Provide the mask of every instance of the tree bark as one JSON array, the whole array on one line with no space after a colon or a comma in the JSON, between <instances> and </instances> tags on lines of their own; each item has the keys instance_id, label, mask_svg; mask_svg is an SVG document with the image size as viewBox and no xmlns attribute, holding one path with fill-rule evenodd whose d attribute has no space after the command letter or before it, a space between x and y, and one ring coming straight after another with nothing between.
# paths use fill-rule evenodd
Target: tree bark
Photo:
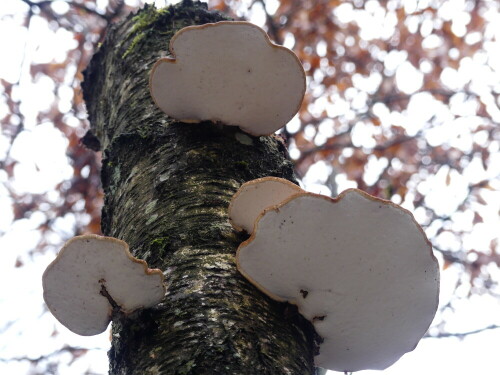
<instances>
[{"instance_id":1,"label":"tree bark","mask_svg":"<svg viewBox=\"0 0 500 375\"><path fill-rule=\"evenodd\" d=\"M225 19L224 15L209 11L199 2L185 1L181 4L159 10L147 7L109 29L105 40L86 71L83 87L92 129L83 141L103 151L102 182L105 194L102 222L102 233L127 241L134 256L146 260L151 268L164 270L168 291L163 303L129 316L115 316L113 320L112 345L109 355L111 374L290 374L305 375L314 373L313 357L315 348L314 328L291 306L270 300L242 277L236 269L234 256L238 246L246 237L235 232L228 222L227 209L232 195L243 182L263 176L277 176L294 181L292 165L286 156L286 148L274 137L252 137L235 128L210 123L184 124L169 118L156 108L149 95L148 80L151 67L158 58L167 55L169 40L177 30L188 25L215 22Z\"/></svg>"}]
</instances>

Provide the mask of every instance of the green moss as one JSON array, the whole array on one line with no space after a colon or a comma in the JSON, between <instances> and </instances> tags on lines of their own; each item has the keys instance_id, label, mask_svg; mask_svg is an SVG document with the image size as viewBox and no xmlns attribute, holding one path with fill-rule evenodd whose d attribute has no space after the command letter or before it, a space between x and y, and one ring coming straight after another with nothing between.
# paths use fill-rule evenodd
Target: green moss
<instances>
[{"instance_id":1,"label":"green moss","mask_svg":"<svg viewBox=\"0 0 500 375\"><path fill-rule=\"evenodd\" d=\"M170 14L170 10L167 8L156 9L155 7L148 7L148 11L141 12L132 19L134 25L131 32L133 33L141 31L149 27L153 23L155 22L162 16Z\"/></svg>"},{"instance_id":2,"label":"green moss","mask_svg":"<svg viewBox=\"0 0 500 375\"><path fill-rule=\"evenodd\" d=\"M155 258L162 258L166 253L168 251L171 244L171 238L167 236L162 236L164 237L158 237L150 241L149 242L147 248L148 246L150 252L154 259Z\"/></svg>"},{"instance_id":3,"label":"green moss","mask_svg":"<svg viewBox=\"0 0 500 375\"><path fill-rule=\"evenodd\" d=\"M207 163L211 164L219 162L221 156L214 150L210 150L206 148L202 148L198 149L193 149L189 150L186 154L189 163Z\"/></svg>"},{"instance_id":4,"label":"green moss","mask_svg":"<svg viewBox=\"0 0 500 375\"><path fill-rule=\"evenodd\" d=\"M234 162L234 165L237 169L244 170L249 168L249 163L246 161L238 161Z\"/></svg>"},{"instance_id":5,"label":"green moss","mask_svg":"<svg viewBox=\"0 0 500 375\"><path fill-rule=\"evenodd\" d=\"M155 240L150 241L150 246L153 248L161 248L169 241L169 237L160 237L158 238L153 239Z\"/></svg>"},{"instance_id":6,"label":"green moss","mask_svg":"<svg viewBox=\"0 0 500 375\"><path fill-rule=\"evenodd\" d=\"M182 375L186 375L190 373L192 369L196 368L196 364L194 360L190 360L182 367L178 369L178 374Z\"/></svg>"},{"instance_id":7,"label":"green moss","mask_svg":"<svg viewBox=\"0 0 500 375\"><path fill-rule=\"evenodd\" d=\"M148 34L152 31L151 25L158 21L161 17L165 16L170 15L170 8L165 8L157 9L153 6L146 6L144 11L140 12L134 17L132 18L133 26L131 29L129 36L135 35L132 40L132 41L125 52L122 56L122 59L124 59L133 52L141 41L143 41Z\"/></svg>"},{"instance_id":8,"label":"green moss","mask_svg":"<svg viewBox=\"0 0 500 375\"><path fill-rule=\"evenodd\" d=\"M132 42L126 51L122 56L122 59L124 59L131 53L135 50L135 48L140 41L146 36L146 32L142 32L135 37L134 38Z\"/></svg>"}]
</instances>

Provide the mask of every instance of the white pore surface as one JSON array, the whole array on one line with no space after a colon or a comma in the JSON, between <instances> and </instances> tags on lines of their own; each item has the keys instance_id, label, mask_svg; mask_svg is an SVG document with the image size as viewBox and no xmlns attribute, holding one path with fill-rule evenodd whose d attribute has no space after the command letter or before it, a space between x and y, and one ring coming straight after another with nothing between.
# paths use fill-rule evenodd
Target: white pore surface
<instances>
[{"instance_id":1,"label":"white pore surface","mask_svg":"<svg viewBox=\"0 0 500 375\"><path fill-rule=\"evenodd\" d=\"M122 311L127 313L142 307L148 307L161 301L164 295L163 276L159 270L148 270L145 262L137 260L131 256L125 242L110 238L94 236L80 236L68 241L54 262L50 264L43 276L44 299L52 314L64 325L73 332L82 335L94 335L102 332L106 329L111 317L112 307L106 298L100 294L102 285L117 304L121 307Z\"/></svg>"},{"instance_id":2,"label":"white pore surface","mask_svg":"<svg viewBox=\"0 0 500 375\"><path fill-rule=\"evenodd\" d=\"M356 371L364 369L385 369L407 352L413 350L430 325L438 305L439 277L438 264L431 251L431 246L409 212L355 190L347 190L337 201L321 196L306 193L294 196L276 208L268 211L258 219L253 236L239 247L237 258L239 270L264 292L279 300L285 300L297 304L301 313L314 324L316 331L324 340L320 347L320 354L315 358L317 366L338 371Z\"/></svg>"},{"instance_id":3,"label":"white pore surface","mask_svg":"<svg viewBox=\"0 0 500 375\"><path fill-rule=\"evenodd\" d=\"M179 31L171 40L170 49L176 60L166 59L159 60L153 69L150 80L151 93L157 105L169 116L178 120L188 122L197 122L208 120L238 126L245 132L255 135L268 135L283 127L298 111L305 92L305 75L301 64L296 56L288 49L272 44L263 30L252 24L244 22L219 22L219 23L188 27Z\"/></svg>"},{"instance_id":4,"label":"white pore surface","mask_svg":"<svg viewBox=\"0 0 500 375\"><path fill-rule=\"evenodd\" d=\"M243 184L233 197L228 212L229 218L233 226L238 230L242 229L248 233L252 233L256 219L266 208L277 205L289 197L303 191L300 187L284 179L273 177L265 177L259 179L253 180Z\"/></svg>"}]
</instances>

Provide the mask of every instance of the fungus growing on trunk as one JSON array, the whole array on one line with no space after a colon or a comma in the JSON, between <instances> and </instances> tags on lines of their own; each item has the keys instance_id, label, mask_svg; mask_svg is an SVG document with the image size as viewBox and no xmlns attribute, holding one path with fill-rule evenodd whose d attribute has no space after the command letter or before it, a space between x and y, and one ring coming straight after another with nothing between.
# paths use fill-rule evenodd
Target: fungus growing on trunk
<instances>
[{"instance_id":1,"label":"fungus growing on trunk","mask_svg":"<svg viewBox=\"0 0 500 375\"><path fill-rule=\"evenodd\" d=\"M59 322L75 333L86 336L95 335L105 331L114 313L129 314L138 309L154 306L162 300L165 294L164 278L162 272L157 269L149 269L146 262L133 257L129 251L128 246L125 242L115 238L92 235L85 235L72 238L64 246L56 258L46 269L42 278L44 293L44 299L49 309Z\"/></svg>"},{"instance_id":2,"label":"fungus growing on trunk","mask_svg":"<svg viewBox=\"0 0 500 375\"><path fill-rule=\"evenodd\" d=\"M230 222L235 229L239 231L243 230L250 234L252 233L256 219L268 207L277 205L289 197L293 195L304 191L297 185L285 179L274 177L265 177L243 183L234 195L229 206L228 213Z\"/></svg>"},{"instance_id":3,"label":"fungus growing on trunk","mask_svg":"<svg viewBox=\"0 0 500 375\"><path fill-rule=\"evenodd\" d=\"M269 135L285 125L298 111L304 96L306 84L304 71L300 62L293 52L286 48L272 43L264 30L248 22L223 21L217 23L186 27L177 32L171 39L169 49L174 58L162 58L154 65L150 77L150 92L157 106L169 116L183 122L192 122L211 121L240 127L244 131L255 136Z\"/></svg>"},{"instance_id":4,"label":"fungus growing on trunk","mask_svg":"<svg viewBox=\"0 0 500 375\"><path fill-rule=\"evenodd\" d=\"M356 371L366 369L385 369L407 352L413 350L430 325L438 306L439 278L438 264L432 252L432 248L423 231L409 212L390 202L376 198L356 189L349 189L335 199L305 192L292 195L277 205L266 208L257 219L251 237L240 245L237 252L237 265L240 272L260 290L275 300L286 301L296 305L303 316L312 322L318 334L324 339L315 360L317 366L338 371Z\"/></svg>"}]
</instances>

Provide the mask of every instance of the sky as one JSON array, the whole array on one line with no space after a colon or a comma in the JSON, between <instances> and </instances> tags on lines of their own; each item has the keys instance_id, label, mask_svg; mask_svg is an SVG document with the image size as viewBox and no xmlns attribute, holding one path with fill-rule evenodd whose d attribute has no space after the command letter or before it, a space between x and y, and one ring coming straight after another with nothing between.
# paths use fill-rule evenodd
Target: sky
<instances>
[{"instance_id":1,"label":"sky","mask_svg":"<svg viewBox=\"0 0 500 375\"><path fill-rule=\"evenodd\" d=\"M18 375L30 373L30 364L26 361L4 361L3 359L24 357L35 358L54 352L66 344L78 347L93 348L89 353L73 361L71 356L62 354L60 371L61 375L82 374L90 367L93 374L107 374L107 350L109 346L109 331L95 337L83 337L72 333L58 323L47 311L42 298L41 276L46 266L53 260L62 240L69 236L75 224L76 217L57 218L55 226L58 231L44 252L32 252L41 237L35 229L43 218L35 213L29 218L13 222L12 205L2 184L7 183L6 174L0 170L0 283L0 328L8 327L0 333L0 373ZM66 157L67 139L49 122L37 124L36 113L50 106L53 96L51 82L47 80L30 81L25 70L20 69L23 53L19 46L26 46L27 59L40 62L61 60L68 49L74 48L74 42L65 30L50 31L44 21L35 19L30 33L20 26L26 8L17 0L3 0L0 4L0 17L9 14L14 16L0 20L0 51L9 51L0 61L0 78L13 82L20 79L21 84L15 95L22 99L26 130L15 140L10 156L18 162L14 187L17 192L44 193L72 176L72 169ZM423 339L415 349L385 371L361 371L361 375L385 374L389 375L438 374L470 375L471 373L485 375L498 375L500 371L498 356L500 344L500 329L486 331L463 338ZM454 313L447 316L448 330L455 332L472 331L491 324L500 324L500 300L484 295L461 300ZM325 185L324 176L328 176L328 166L320 162L312 167L301 183L306 190L327 194L331 193ZM457 281L463 276L454 266L442 271L441 306L448 302ZM419 74L403 64L402 74L410 78L401 82L401 90L412 92L419 84ZM423 115L430 102L424 96L414 103L414 116ZM450 188L452 194L461 195L461 176L455 176ZM72 92L62 90L58 94L62 99L61 106L71 106ZM450 191L433 191L431 178L429 194L434 194L437 205ZM353 186L341 176L336 180L339 192ZM0 159L4 157L8 144L6 137L0 136ZM255 11L250 20L260 26L264 23L262 15ZM357 142L370 142L359 128ZM447 136L447 129L442 129L440 134L434 134L437 139ZM6 110L0 101L0 117L4 116ZM484 228L484 232L498 231L498 227ZM469 241L482 241L478 234ZM414 126L418 132L419 120L417 116ZM450 76L450 85L458 77ZM14 266L20 259L23 267ZM498 209L489 214L498 216ZM163 5L164 1L156 1L157 5ZM435 175L434 179L447 178ZM467 70L462 74L473 74ZM333 112L339 108L328 108ZM493 202L496 208L500 202ZM443 205L443 211L450 209ZM474 69L473 63L468 69Z\"/></svg>"}]
</instances>

